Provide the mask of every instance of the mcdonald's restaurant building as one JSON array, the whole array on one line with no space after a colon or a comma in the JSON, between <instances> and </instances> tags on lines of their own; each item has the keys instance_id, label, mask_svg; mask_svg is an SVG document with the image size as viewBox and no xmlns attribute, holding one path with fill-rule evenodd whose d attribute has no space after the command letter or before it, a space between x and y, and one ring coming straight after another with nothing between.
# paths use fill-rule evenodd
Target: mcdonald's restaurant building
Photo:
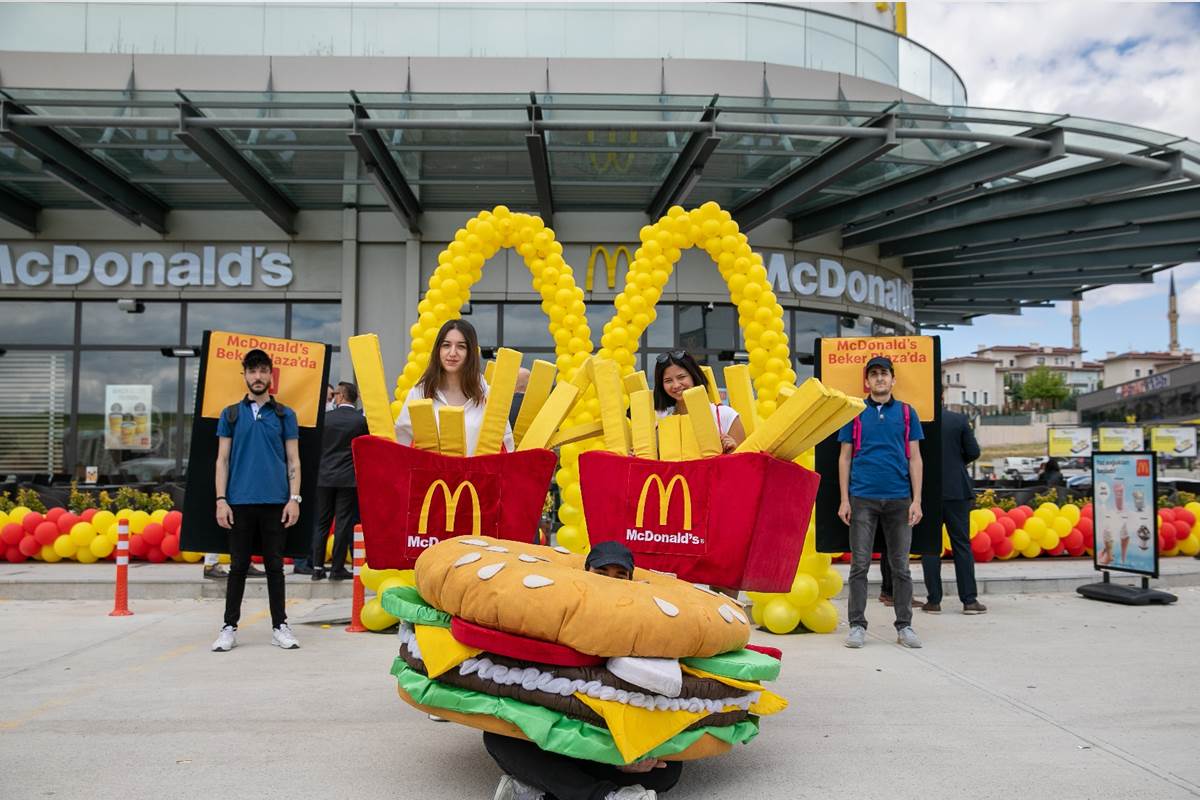
<instances>
[{"instance_id":1,"label":"mcdonald's restaurant building","mask_svg":"<svg viewBox=\"0 0 1200 800\"><path fill-rule=\"evenodd\" d=\"M380 335L389 380L402 370L417 302L442 251L471 216L499 204L541 216L552 226L585 293L593 342L598 341L642 228L672 206L716 201L733 214L765 261L801 376L811 374L814 338L896 333L965 321L973 312L918 296L919 281L904 257L847 222L872 210L851 207L898 182L996 148L998 120L975 142L967 125L945 123L948 108L967 118L966 90L949 64L895 30L900 20L873 4L636 4L356 5L12 4L0 7L0 475L81 480L93 465L101 483L178 481L186 470L200 338L209 328L323 341L335 346L331 377L352 379L345 339L363 331ZM691 249L677 265L639 350L644 368L660 353L684 347L717 369L746 355L728 289L705 252ZM501 251L486 264L463 315L477 327L483 348L510 347L544 358L554 347L529 271L516 251ZM113 443L113 398L123 393L149 410L145 441ZM1034 119L1006 119L1015 137L1030 136ZM937 131L922 139L906 132L923 125ZM1012 152L1047 155L1026 143ZM972 284L967 275L938 291Z\"/></svg>"}]
</instances>

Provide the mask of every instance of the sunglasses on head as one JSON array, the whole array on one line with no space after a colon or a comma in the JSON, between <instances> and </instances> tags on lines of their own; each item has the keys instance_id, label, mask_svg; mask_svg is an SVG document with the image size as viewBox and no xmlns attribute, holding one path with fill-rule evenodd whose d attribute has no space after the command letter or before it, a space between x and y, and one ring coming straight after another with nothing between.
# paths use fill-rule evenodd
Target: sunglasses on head
<instances>
[{"instance_id":1,"label":"sunglasses on head","mask_svg":"<svg viewBox=\"0 0 1200 800\"><path fill-rule=\"evenodd\" d=\"M666 364L670 360L682 360L687 355L687 351L683 350L676 350L660 354L656 360L658 364Z\"/></svg>"}]
</instances>

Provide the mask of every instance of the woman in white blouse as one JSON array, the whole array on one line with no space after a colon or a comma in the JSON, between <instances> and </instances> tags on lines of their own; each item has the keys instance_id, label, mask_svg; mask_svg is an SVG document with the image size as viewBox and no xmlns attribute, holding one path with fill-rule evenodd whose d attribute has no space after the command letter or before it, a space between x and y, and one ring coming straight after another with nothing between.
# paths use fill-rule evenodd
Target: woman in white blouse
<instances>
[{"instance_id":1,"label":"woman in white blouse","mask_svg":"<svg viewBox=\"0 0 1200 800\"><path fill-rule=\"evenodd\" d=\"M464 408L467 456L475 455L488 393L488 386L482 375L477 335L472 325L464 320L451 320L444 324L438 332L431 357L425 372L408 394L403 408L395 424L396 439L400 444L412 445L413 435L408 403L415 399L432 398L435 415L442 406L456 406ZM505 433L504 446L508 452L515 450L510 427Z\"/></svg>"},{"instance_id":2,"label":"woman in white blouse","mask_svg":"<svg viewBox=\"0 0 1200 800\"><path fill-rule=\"evenodd\" d=\"M697 386L707 387L707 379L692 355L683 349L660 354L656 363L654 382L654 402L657 416L661 418L669 415L688 413L682 403L683 392ZM746 437L744 427L736 410L724 404L709 404L720 433L724 453L732 452Z\"/></svg>"}]
</instances>

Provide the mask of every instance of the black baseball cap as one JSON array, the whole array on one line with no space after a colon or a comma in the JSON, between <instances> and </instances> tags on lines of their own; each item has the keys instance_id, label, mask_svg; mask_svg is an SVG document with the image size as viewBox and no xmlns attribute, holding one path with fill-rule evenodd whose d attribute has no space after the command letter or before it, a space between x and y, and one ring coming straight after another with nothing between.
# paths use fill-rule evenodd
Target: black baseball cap
<instances>
[{"instance_id":1,"label":"black baseball cap","mask_svg":"<svg viewBox=\"0 0 1200 800\"><path fill-rule=\"evenodd\" d=\"M621 566L628 570L631 576L634 570L634 558L632 552L622 543L615 541L604 541L593 546L587 556L585 563L585 570L596 569L612 565Z\"/></svg>"},{"instance_id":2,"label":"black baseball cap","mask_svg":"<svg viewBox=\"0 0 1200 800\"><path fill-rule=\"evenodd\" d=\"M868 373L873 367L881 367L886 369L894 375L895 371L891 360L884 356L874 356L869 359L864 368L864 374Z\"/></svg>"}]
</instances>

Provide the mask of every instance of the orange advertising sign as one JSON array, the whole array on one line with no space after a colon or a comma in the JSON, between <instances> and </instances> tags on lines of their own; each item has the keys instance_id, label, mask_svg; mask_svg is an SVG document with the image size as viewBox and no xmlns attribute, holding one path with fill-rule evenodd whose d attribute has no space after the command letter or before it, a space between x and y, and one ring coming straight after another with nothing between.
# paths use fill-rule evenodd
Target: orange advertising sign
<instances>
[{"instance_id":1,"label":"orange advertising sign","mask_svg":"<svg viewBox=\"0 0 1200 800\"><path fill-rule=\"evenodd\" d=\"M270 394L295 411L300 427L315 427L324 397L323 374L326 346L318 343L213 330L209 340L201 415L206 418L217 419L224 408L241 400L247 393L241 362L246 352L258 348L270 355L274 367Z\"/></svg>"},{"instance_id":2,"label":"orange advertising sign","mask_svg":"<svg viewBox=\"0 0 1200 800\"><path fill-rule=\"evenodd\" d=\"M895 369L896 383L893 395L914 408L922 422L929 422L935 418L936 390L938 377L935 373L935 344L932 336L897 336L885 337L822 338L820 349L820 380L825 385L853 396L866 396L863 371L866 362L873 356L885 356L891 360Z\"/></svg>"}]
</instances>

